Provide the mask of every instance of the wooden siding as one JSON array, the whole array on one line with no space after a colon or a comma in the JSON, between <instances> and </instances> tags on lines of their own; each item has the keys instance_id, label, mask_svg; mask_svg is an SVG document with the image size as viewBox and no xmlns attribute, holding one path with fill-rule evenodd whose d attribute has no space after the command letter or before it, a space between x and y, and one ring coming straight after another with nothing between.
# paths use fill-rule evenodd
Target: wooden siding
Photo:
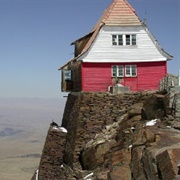
<instances>
[{"instance_id":1,"label":"wooden siding","mask_svg":"<svg viewBox=\"0 0 180 180\"><path fill-rule=\"evenodd\" d=\"M73 43L71 43L75 45L75 55L74 53L75 57L79 55L82 51L86 45L90 38L92 34L91 33L86 36L80 39Z\"/></svg>"},{"instance_id":2,"label":"wooden siding","mask_svg":"<svg viewBox=\"0 0 180 180\"><path fill-rule=\"evenodd\" d=\"M137 83L138 88L136 89L141 90L156 90L158 89L160 80L165 76L167 72L166 67L166 62L152 62L150 63L139 63L138 66L138 85Z\"/></svg>"},{"instance_id":3,"label":"wooden siding","mask_svg":"<svg viewBox=\"0 0 180 180\"><path fill-rule=\"evenodd\" d=\"M73 81L67 81L65 80L65 76L64 71L66 70L70 70L69 64L67 64L61 71L61 91L64 92L69 92L73 90Z\"/></svg>"},{"instance_id":4,"label":"wooden siding","mask_svg":"<svg viewBox=\"0 0 180 180\"><path fill-rule=\"evenodd\" d=\"M87 63L83 63L82 66L82 70L83 80L82 89L83 91L98 92L104 92L108 91L108 86L111 85L112 85L111 76L111 64L105 64Z\"/></svg>"},{"instance_id":5,"label":"wooden siding","mask_svg":"<svg viewBox=\"0 0 180 180\"><path fill-rule=\"evenodd\" d=\"M130 90L133 91L138 91L137 84L137 77L125 77L124 80L124 84L122 85L130 87Z\"/></svg>"},{"instance_id":6,"label":"wooden siding","mask_svg":"<svg viewBox=\"0 0 180 180\"><path fill-rule=\"evenodd\" d=\"M113 82L114 78L112 78L111 73L111 69L112 65L122 65L124 66L129 64L130 65L136 65L137 67L137 77L127 77L119 78L119 83L120 81L122 85L130 87L131 91L155 90L158 90L160 80L164 77L167 71L166 68L166 63L165 61L163 62L156 62L136 63L83 63L82 66L82 90L84 91L97 92L106 92L108 91L108 87L114 84Z\"/></svg>"},{"instance_id":7,"label":"wooden siding","mask_svg":"<svg viewBox=\"0 0 180 180\"><path fill-rule=\"evenodd\" d=\"M81 63L79 60L77 63L76 61L73 65L73 91L81 91L82 89L82 85L81 70Z\"/></svg>"},{"instance_id":8,"label":"wooden siding","mask_svg":"<svg viewBox=\"0 0 180 180\"><path fill-rule=\"evenodd\" d=\"M165 61L166 59L159 51L154 43L151 39L148 34L142 26L134 27L116 27L104 26L100 31L88 52L78 58L86 62L137 62L158 61ZM137 45L133 46L112 46L112 34L137 34Z\"/></svg>"}]
</instances>

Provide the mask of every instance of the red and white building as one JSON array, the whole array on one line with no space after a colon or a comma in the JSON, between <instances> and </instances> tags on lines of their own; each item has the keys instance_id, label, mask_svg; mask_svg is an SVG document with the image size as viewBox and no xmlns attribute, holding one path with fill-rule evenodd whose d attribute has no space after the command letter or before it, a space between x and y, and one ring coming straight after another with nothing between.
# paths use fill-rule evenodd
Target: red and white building
<instances>
[{"instance_id":1,"label":"red and white building","mask_svg":"<svg viewBox=\"0 0 180 180\"><path fill-rule=\"evenodd\" d=\"M131 5L125 0L114 0L104 12L95 26L88 34L78 39L71 44L75 46L75 57L60 68L62 72L62 91L65 92L77 91L98 92L107 92L109 86L116 84L129 87L131 91L157 90L161 79L167 74L167 61L172 59L172 56L170 55L162 49L155 38L144 23L139 19Z\"/></svg>"}]
</instances>

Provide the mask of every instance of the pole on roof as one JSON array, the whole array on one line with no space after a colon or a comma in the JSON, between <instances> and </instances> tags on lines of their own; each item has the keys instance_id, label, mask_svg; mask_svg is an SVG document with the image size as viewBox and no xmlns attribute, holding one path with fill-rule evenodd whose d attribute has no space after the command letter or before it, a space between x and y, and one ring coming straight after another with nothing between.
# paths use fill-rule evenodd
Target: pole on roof
<instances>
[{"instance_id":1,"label":"pole on roof","mask_svg":"<svg viewBox=\"0 0 180 180\"><path fill-rule=\"evenodd\" d=\"M115 80L116 86L118 83L118 67L116 65L116 69Z\"/></svg>"},{"instance_id":2,"label":"pole on roof","mask_svg":"<svg viewBox=\"0 0 180 180\"><path fill-rule=\"evenodd\" d=\"M180 68L179 70L179 74L178 78L179 80L179 84L178 84L180 87Z\"/></svg>"}]
</instances>

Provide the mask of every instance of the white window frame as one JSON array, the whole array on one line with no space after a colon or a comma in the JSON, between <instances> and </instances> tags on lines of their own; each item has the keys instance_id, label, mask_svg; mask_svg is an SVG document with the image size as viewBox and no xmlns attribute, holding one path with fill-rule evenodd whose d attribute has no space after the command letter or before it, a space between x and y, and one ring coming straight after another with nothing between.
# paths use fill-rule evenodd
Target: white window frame
<instances>
[{"instance_id":1,"label":"white window frame","mask_svg":"<svg viewBox=\"0 0 180 180\"><path fill-rule=\"evenodd\" d=\"M112 69L111 67L112 73L112 77L116 77L115 73L116 75L117 73L117 77L124 77L124 66L122 65L112 65ZM113 71L115 71L114 67L115 69L116 67L116 72Z\"/></svg>"},{"instance_id":2,"label":"white window frame","mask_svg":"<svg viewBox=\"0 0 180 180\"><path fill-rule=\"evenodd\" d=\"M112 46L136 46L137 44L137 35L135 34L112 34ZM127 38L129 35L129 42L128 44Z\"/></svg>"},{"instance_id":3,"label":"white window frame","mask_svg":"<svg viewBox=\"0 0 180 180\"><path fill-rule=\"evenodd\" d=\"M135 65L125 65L125 76L128 77L136 77L137 75L137 66Z\"/></svg>"}]
</instances>

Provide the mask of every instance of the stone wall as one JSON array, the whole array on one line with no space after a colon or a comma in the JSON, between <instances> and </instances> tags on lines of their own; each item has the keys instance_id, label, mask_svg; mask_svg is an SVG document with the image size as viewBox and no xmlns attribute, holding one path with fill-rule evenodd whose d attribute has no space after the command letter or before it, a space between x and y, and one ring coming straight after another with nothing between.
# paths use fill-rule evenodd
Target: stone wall
<instances>
[{"instance_id":1,"label":"stone wall","mask_svg":"<svg viewBox=\"0 0 180 180\"><path fill-rule=\"evenodd\" d=\"M87 171L91 175L90 179L99 180L115 180L124 179L122 180L139 179L147 180L156 179L170 179L179 178L179 162L180 158L178 154L180 146L179 131L171 127L166 114L166 95L145 92L141 93L131 93L115 95L104 93L73 93L69 94L62 123L68 131L64 157L64 162L77 172L82 175L75 178L78 179L85 179L83 173ZM147 120L155 121L155 125L148 125ZM164 153L166 156L166 160L164 163ZM156 117L158 119L151 120Z\"/></svg>"},{"instance_id":2,"label":"stone wall","mask_svg":"<svg viewBox=\"0 0 180 180\"><path fill-rule=\"evenodd\" d=\"M138 102L140 103L150 96L151 94L147 93L141 94L143 93L133 93L114 95L107 93L82 93L73 93L69 94L66 105L62 125L64 127L68 130L67 138L64 157L64 162L73 168L73 164L79 162L80 155L83 148L86 143L92 139L93 139L96 134L101 132L107 126L113 123L118 121L121 116L131 110L134 104Z\"/></svg>"},{"instance_id":3,"label":"stone wall","mask_svg":"<svg viewBox=\"0 0 180 180\"><path fill-rule=\"evenodd\" d=\"M77 102L78 103L80 96L79 98L79 93L70 93L68 96L65 107L63 115L62 126L63 127L67 128L67 126L69 122L70 118L70 115L72 115L72 111L75 109L79 110L78 109L76 106Z\"/></svg>"},{"instance_id":4,"label":"stone wall","mask_svg":"<svg viewBox=\"0 0 180 180\"><path fill-rule=\"evenodd\" d=\"M36 180L37 178L35 177L38 177L38 180L51 180L49 179L55 180L57 176L58 177L62 177L64 179L66 178L63 172L63 160L64 150L66 139L66 137L67 133L65 129L56 125L51 125L48 131L44 147L42 154L41 159L39 166L39 168L34 175L32 179L32 180Z\"/></svg>"}]
</instances>

